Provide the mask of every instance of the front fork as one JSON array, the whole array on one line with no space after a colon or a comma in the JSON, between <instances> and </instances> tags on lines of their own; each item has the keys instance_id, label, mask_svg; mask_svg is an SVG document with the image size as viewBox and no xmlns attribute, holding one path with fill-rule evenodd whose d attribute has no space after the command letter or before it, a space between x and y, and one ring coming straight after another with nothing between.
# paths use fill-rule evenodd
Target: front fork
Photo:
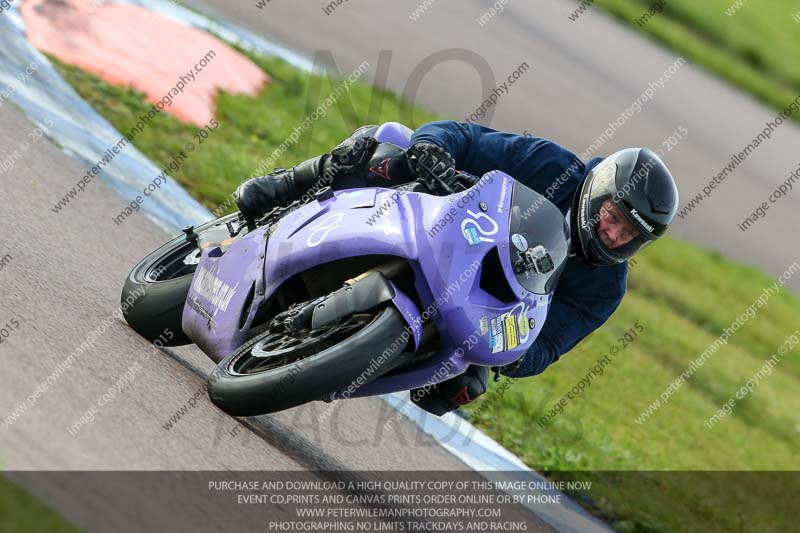
<instances>
[{"instance_id":1,"label":"front fork","mask_svg":"<svg viewBox=\"0 0 800 533\"><path fill-rule=\"evenodd\" d=\"M325 296L316 299L299 308L288 310L275 317L286 329L293 330L309 329L314 330L333 324L355 313L364 312L386 302L391 302L400 313L407 325L407 330L414 340L414 352L422 343L422 318L419 310L414 302L388 278L398 275L408 265L399 261L374 268L345 282L343 287Z\"/></svg>"}]
</instances>

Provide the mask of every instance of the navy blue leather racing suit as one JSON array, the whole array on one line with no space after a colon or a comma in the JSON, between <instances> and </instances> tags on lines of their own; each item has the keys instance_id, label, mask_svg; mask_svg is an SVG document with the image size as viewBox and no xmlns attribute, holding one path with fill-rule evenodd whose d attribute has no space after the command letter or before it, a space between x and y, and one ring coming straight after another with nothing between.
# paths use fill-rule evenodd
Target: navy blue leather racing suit
<instances>
[{"instance_id":1,"label":"navy blue leather racing suit","mask_svg":"<svg viewBox=\"0 0 800 533\"><path fill-rule=\"evenodd\" d=\"M554 142L546 139L497 131L481 125L448 121L440 121L423 125L412 135L411 144L424 141L439 145L452 155L458 169L480 177L491 170L501 170L552 201L565 215L570 208L574 194L588 173L603 158L596 158L584 163L573 153ZM571 349L585 337L605 323L621 302L626 290L627 263L610 266L593 266L572 255L569 259L556 287L552 304L543 328L517 368L502 373L511 377L521 377L539 374Z\"/></svg>"},{"instance_id":2,"label":"navy blue leather racing suit","mask_svg":"<svg viewBox=\"0 0 800 533\"><path fill-rule=\"evenodd\" d=\"M603 159L595 158L585 163L570 151L547 139L501 132L476 124L440 121L423 125L412 136L411 143L430 143L438 145L452 156L457 169L479 177L492 170L501 170L547 198L566 215L577 189L592 168ZM607 320L620 304L626 290L627 262L610 266L594 266L574 256L570 256L558 282L547 318L539 335L518 363L501 369L502 374L515 378L539 374ZM337 190L361 187L394 187L413 181L417 178L409 167L405 152L394 145L378 143L371 137L379 127L373 125L360 128L347 140L332 151L333 157L360 161L346 172L337 172L330 186ZM472 365L461 375L431 387L412 390L411 397L415 404L438 416L471 401L486 391L488 384L488 368ZM321 167L316 159L297 167L313 168L314 172L305 172L304 188L318 179ZM353 142L359 138L367 140L359 145Z\"/></svg>"}]
</instances>

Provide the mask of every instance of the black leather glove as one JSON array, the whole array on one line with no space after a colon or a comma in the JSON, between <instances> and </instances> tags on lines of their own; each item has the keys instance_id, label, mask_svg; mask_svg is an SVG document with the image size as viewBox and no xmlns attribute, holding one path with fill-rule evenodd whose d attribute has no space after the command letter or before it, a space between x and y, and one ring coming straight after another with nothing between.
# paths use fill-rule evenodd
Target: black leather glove
<instances>
[{"instance_id":1,"label":"black leather glove","mask_svg":"<svg viewBox=\"0 0 800 533\"><path fill-rule=\"evenodd\" d=\"M247 221L251 222L278 206L286 205L296 196L294 185L294 170L278 169L273 173L267 176L251 179L240 185L233 194L239 209Z\"/></svg>"},{"instance_id":2,"label":"black leather glove","mask_svg":"<svg viewBox=\"0 0 800 533\"><path fill-rule=\"evenodd\" d=\"M412 402L420 408L438 416L442 415L472 401L487 391L489 376L489 368L481 366L470 365L464 373L460 375L428 388L412 389L411 394Z\"/></svg>"},{"instance_id":3,"label":"black leather glove","mask_svg":"<svg viewBox=\"0 0 800 533\"><path fill-rule=\"evenodd\" d=\"M407 153L409 165L414 173L427 182L431 177L435 177L449 184L453 177L456 173L455 162L452 156L441 147L435 144L427 142L418 142L408 148Z\"/></svg>"},{"instance_id":4,"label":"black leather glove","mask_svg":"<svg viewBox=\"0 0 800 533\"><path fill-rule=\"evenodd\" d=\"M509 364L498 367L492 367L492 371L496 372L495 381L499 381L499 375L508 376L508 373L517 371L521 366L525 359L524 356Z\"/></svg>"},{"instance_id":5,"label":"black leather glove","mask_svg":"<svg viewBox=\"0 0 800 533\"><path fill-rule=\"evenodd\" d=\"M284 206L299 198L307 191L316 185L320 187L358 170L366 170L379 142L374 137L364 136L347 139L338 145L329 153L305 161L290 169L277 169L269 175L251 179L239 186L234 194L237 205L247 221L251 222L278 206Z\"/></svg>"},{"instance_id":6,"label":"black leather glove","mask_svg":"<svg viewBox=\"0 0 800 533\"><path fill-rule=\"evenodd\" d=\"M331 150L330 154L331 162L341 173L349 173L360 168L364 167L372 155L373 149L379 143L375 138L367 136L364 137L348 138Z\"/></svg>"}]
</instances>

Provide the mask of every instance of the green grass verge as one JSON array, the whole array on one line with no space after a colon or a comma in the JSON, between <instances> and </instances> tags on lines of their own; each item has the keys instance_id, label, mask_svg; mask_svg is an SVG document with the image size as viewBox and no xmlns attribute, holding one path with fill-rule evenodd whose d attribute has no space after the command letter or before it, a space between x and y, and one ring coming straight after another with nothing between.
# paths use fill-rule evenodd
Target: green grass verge
<instances>
[{"instance_id":1,"label":"green grass verge","mask_svg":"<svg viewBox=\"0 0 800 533\"><path fill-rule=\"evenodd\" d=\"M340 81L306 74L279 59L247 54L251 59L273 77L273 82L256 97L222 94L218 95L216 118L220 125L197 150L188 155L178 171L169 173L196 198L212 210L227 201L235 188L255 171L292 133L295 128L341 85ZM267 172L276 167L290 167L304 160L328 151L362 125L401 119L412 128L438 118L434 115L408 105L391 92L376 90L364 83L356 83L341 97L325 116L312 124L287 151L275 160ZM79 69L62 63L51 57L52 61L64 76L92 106L121 132L129 132L151 108L142 94L120 87L114 87ZM199 129L162 112L134 138L134 144L157 165L166 167L182 151L188 142L199 144L195 135Z\"/></svg>"},{"instance_id":2,"label":"green grass verge","mask_svg":"<svg viewBox=\"0 0 800 533\"><path fill-rule=\"evenodd\" d=\"M0 475L0 531L5 532L32 533L80 533L81 530L68 523L55 512L37 500L24 489L11 483Z\"/></svg>"},{"instance_id":3,"label":"green grass verge","mask_svg":"<svg viewBox=\"0 0 800 533\"><path fill-rule=\"evenodd\" d=\"M630 274L629 294L612 320L545 373L534 379L520 380L509 389L503 401L492 401L492 392L469 408L476 423L532 466L558 478L558 471L637 470L797 469L800 465L796 450L798 428L800 361L786 358L752 396L739 404L734 414L709 430L703 423L750 377L788 334L798 327L800 301L785 292L778 294L723 347L659 410L643 425L635 424L634 418L668 386L772 281L755 269L741 266L686 243L666 238L644 252ZM174 176L201 201L212 208L226 199L235 186L301 122L306 111L318 105L315 97L306 105L309 88L323 86L322 99L335 84L295 70L278 59L253 57L276 80L255 98L220 94L217 116L221 126ZM762 523L789 526L787 518L768 505L750 516L737 502L725 501L703 481L635 479L621 481L613 476L587 472L594 485L579 501L622 531L736 530L742 524ZM383 108L357 117L335 110L318 122L277 164L288 166L328 150L360 124L400 119L413 127L437 117L402 103L394 95L359 85L350 94L355 110L364 110L373 95ZM148 107L141 94L108 85L75 68L59 64L59 69L80 94L121 131L127 131ZM645 330L592 383L586 393L572 403L544 429L534 422L579 380L637 320ZM163 114L134 144L157 163L165 166L197 130ZM785 503L786 495L776 494L771 504Z\"/></svg>"},{"instance_id":4,"label":"green grass verge","mask_svg":"<svg viewBox=\"0 0 800 533\"><path fill-rule=\"evenodd\" d=\"M736 0L664 0L663 12L655 15L641 26L636 22L656 3L636 0L597 0L595 5L606 10L635 29L665 44L680 54L749 92L777 110L782 110L800 94L800 64L797 60L797 52L800 48L800 24L792 18L800 11L800 7L795 0L772 0L768 2L745 0L743 6L730 17L726 13ZM792 118L800 120L796 113Z\"/></svg>"},{"instance_id":5,"label":"green grass verge","mask_svg":"<svg viewBox=\"0 0 800 533\"><path fill-rule=\"evenodd\" d=\"M606 324L539 377L520 380L509 386L501 402L488 393L470 408L477 425L521 457L529 465L559 478L558 471L755 470L799 470L800 458L796 451L800 427L800 398L796 393L800 384L800 364L795 351L787 355L751 395L737 404L733 413L710 429L704 423L777 351L782 341L799 327L800 300L785 291L773 296L754 318L747 321L665 404L641 425L635 419L662 392L774 281L756 270L736 264L686 243L666 238L641 253L629 276L629 291L620 308ZM752 479L743 475L705 479L702 475L607 475L590 471L576 477L593 481L590 507L621 531L732 531L756 524L773 525L762 530L790 531L792 521L779 509L791 509L791 491L776 487L756 491ZM622 348L618 339L638 321L645 330L607 365L581 396L573 400L545 428L536 423L613 347ZM722 496L741 495L741 501L723 501Z\"/></svg>"}]
</instances>

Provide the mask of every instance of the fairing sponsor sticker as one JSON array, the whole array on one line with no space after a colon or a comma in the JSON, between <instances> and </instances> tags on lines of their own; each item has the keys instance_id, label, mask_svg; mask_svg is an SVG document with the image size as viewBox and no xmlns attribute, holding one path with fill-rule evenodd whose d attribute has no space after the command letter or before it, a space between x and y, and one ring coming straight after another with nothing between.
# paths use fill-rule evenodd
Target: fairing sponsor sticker
<instances>
[{"instance_id":1,"label":"fairing sponsor sticker","mask_svg":"<svg viewBox=\"0 0 800 533\"><path fill-rule=\"evenodd\" d=\"M199 301L195 298L190 296L187 300L188 305L199 314L207 321L207 327L212 331L216 329L216 323L211 313L204 308Z\"/></svg>"},{"instance_id":2,"label":"fairing sponsor sticker","mask_svg":"<svg viewBox=\"0 0 800 533\"><path fill-rule=\"evenodd\" d=\"M310 228L306 243L308 247L315 247L320 245L327 237L330 232L339 227L339 224L344 217L344 213L336 212L323 218L315 225Z\"/></svg>"},{"instance_id":3,"label":"fairing sponsor sticker","mask_svg":"<svg viewBox=\"0 0 800 533\"><path fill-rule=\"evenodd\" d=\"M510 311L497 316L489 320L487 329L489 346L493 353L510 350L526 343L530 335L531 331L535 326L535 319L527 317L526 314L529 308L522 302L521 302ZM483 322L485 317L481 317L481 331L484 335Z\"/></svg>"},{"instance_id":4,"label":"fairing sponsor sticker","mask_svg":"<svg viewBox=\"0 0 800 533\"><path fill-rule=\"evenodd\" d=\"M535 323L534 319L530 319L530 322L527 317L523 314L518 317L518 325L520 336L521 337L526 339L530 331L531 326Z\"/></svg>"},{"instance_id":5,"label":"fairing sponsor sticker","mask_svg":"<svg viewBox=\"0 0 800 533\"><path fill-rule=\"evenodd\" d=\"M499 230L499 226L497 222L487 214L481 212L477 212L467 209L467 212L470 216L462 220L461 227L462 232L469 245L476 245L482 242L494 242L493 235L497 234Z\"/></svg>"},{"instance_id":6,"label":"fairing sponsor sticker","mask_svg":"<svg viewBox=\"0 0 800 533\"><path fill-rule=\"evenodd\" d=\"M489 345L493 353L501 352L505 350L505 344L504 329L502 321L503 315L490 319L489 338Z\"/></svg>"},{"instance_id":7,"label":"fairing sponsor sticker","mask_svg":"<svg viewBox=\"0 0 800 533\"><path fill-rule=\"evenodd\" d=\"M527 240L524 235L520 234L513 234L511 240L515 247L519 250L523 252L528 249L528 244Z\"/></svg>"},{"instance_id":8,"label":"fairing sponsor sticker","mask_svg":"<svg viewBox=\"0 0 800 533\"><path fill-rule=\"evenodd\" d=\"M464 229L464 235L469 245L478 245L481 241L475 228L473 227L469 227Z\"/></svg>"},{"instance_id":9,"label":"fairing sponsor sticker","mask_svg":"<svg viewBox=\"0 0 800 533\"><path fill-rule=\"evenodd\" d=\"M518 323L515 316L511 314L503 315L506 341L506 349L509 350L519 346L519 336Z\"/></svg>"},{"instance_id":10,"label":"fairing sponsor sticker","mask_svg":"<svg viewBox=\"0 0 800 533\"><path fill-rule=\"evenodd\" d=\"M201 266L199 267L192 284L192 290L211 303L211 305L221 311L226 311L231 300L235 296L239 282L233 287L231 287L219 278L212 272Z\"/></svg>"},{"instance_id":11,"label":"fairing sponsor sticker","mask_svg":"<svg viewBox=\"0 0 800 533\"><path fill-rule=\"evenodd\" d=\"M497 212L502 214L504 205L508 190L508 179L504 177L501 188L501 192L499 200L497 204Z\"/></svg>"}]
</instances>

